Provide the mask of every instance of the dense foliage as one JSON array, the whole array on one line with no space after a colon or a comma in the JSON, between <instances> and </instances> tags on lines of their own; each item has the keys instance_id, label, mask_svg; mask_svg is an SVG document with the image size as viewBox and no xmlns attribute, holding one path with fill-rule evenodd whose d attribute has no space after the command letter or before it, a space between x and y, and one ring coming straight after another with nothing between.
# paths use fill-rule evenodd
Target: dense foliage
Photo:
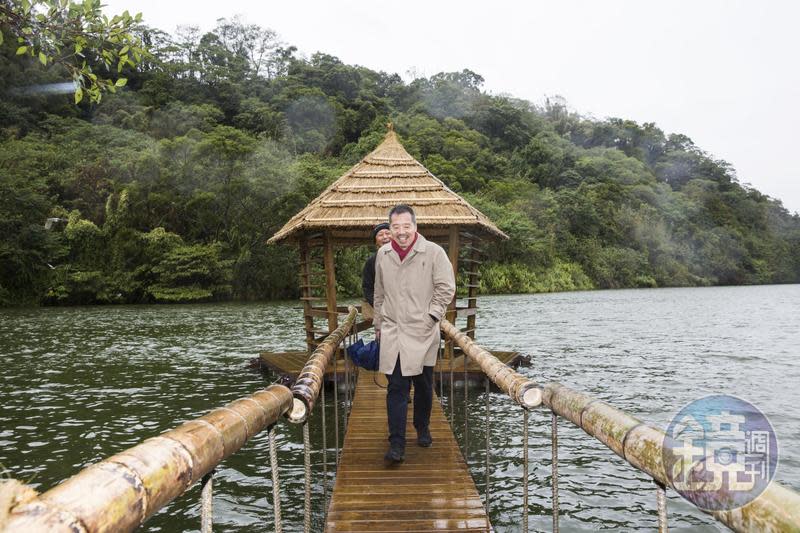
<instances>
[{"instance_id":1,"label":"dense foliage","mask_svg":"<svg viewBox=\"0 0 800 533\"><path fill-rule=\"evenodd\" d=\"M90 101L99 102L105 92L115 93L118 87L124 87L128 80L120 75L124 67L134 67L145 58L146 52L141 41L133 30L141 21L141 13L131 16L127 11L110 19L102 14L100 0L0 0L0 46L7 39L12 43L17 55L26 55L36 59L43 65L57 65L72 81L61 83L63 92L72 93L77 104L87 95Z\"/></svg>"},{"instance_id":2,"label":"dense foliage","mask_svg":"<svg viewBox=\"0 0 800 533\"><path fill-rule=\"evenodd\" d=\"M571 113L563 102L552 98L540 107L519 99L482 93L482 77L468 70L404 82L399 76L348 65L323 52L303 59L271 31L224 18L213 32L202 34L189 27L173 37L145 27L137 31L152 53L135 71L123 64L127 87L97 104L35 88L62 81L64 72L17 53L17 42L0 45L0 302L6 305L26 303L162 302L296 297L297 254L291 247L265 245L268 237L334 179L377 145L391 119L410 153L497 223L512 239L491 246L481 282L489 292L542 291L601 288L800 282L800 217L788 213L779 202L738 183L731 166L708 156L685 135L667 135L655 126L620 119L594 120ZM359 294L359 267L367 249L341 251L338 278L343 294Z\"/></svg>"}]
</instances>

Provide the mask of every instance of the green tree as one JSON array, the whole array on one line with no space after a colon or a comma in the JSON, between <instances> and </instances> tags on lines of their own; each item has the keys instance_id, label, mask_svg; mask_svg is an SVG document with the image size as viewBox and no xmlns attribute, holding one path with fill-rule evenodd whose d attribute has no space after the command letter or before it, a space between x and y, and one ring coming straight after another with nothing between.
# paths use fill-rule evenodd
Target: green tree
<instances>
[{"instance_id":1,"label":"green tree","mask_svg":"<svg viewBox=\"0 0 800 533\"><path fill-rule=\"evenodd\" d=\"M43 65L58 64L66 69L75 85L75 103L79 103L86 94L92 102L99 102L104 92L112 92L126 84L127 79L119 75L125 67L134 67L143 60L147 52L136 32L137 26L141 21L141 14L132 16L126 11L109 19L102 14L100 0L83 0L79 3L68 0L6 0L0 4L0 44L6 39L16 40L16 54L32 56Z\"/></svg>"},{"instance_id":2,"label":"green tree","mask_svg":"<svg viewBox=\"0 0 800 533\"><path fill-rule=\"evenodd\" d=\"M191 302L223 299L231 295L231 261L222 259L220 245L216 243L210 245L201 245L179 246L167 252L161 261L153 269L158 281L147 290L157 302Z\"/></svg>"}]
</instances>

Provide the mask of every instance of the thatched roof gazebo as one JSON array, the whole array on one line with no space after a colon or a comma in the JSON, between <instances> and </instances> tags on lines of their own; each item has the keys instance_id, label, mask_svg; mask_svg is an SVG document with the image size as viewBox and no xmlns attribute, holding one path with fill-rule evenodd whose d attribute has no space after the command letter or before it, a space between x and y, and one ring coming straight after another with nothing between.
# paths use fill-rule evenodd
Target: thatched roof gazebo
<instances>
[{"instance_id":1,"label":"thatched roof gazebo","mask_svg":"<svg viewBox=\"0 0 800 533\"><path fill-rule=\"evenodd\" d=\"M408 153L399 142L396 133L390 129L382 143L372 152L333 183L305 208L286 223L268 242L274 243L287 240L298 241L311 234L328 231L335 241L351 240L363 245L365 237L368 241L372 228L378 223L386 221L388 211L396 204L407 204L414 208L419 226L426 228L425 237L447 236L449 226L456 225L477 235L484 235L490 238L508 238L488 218L451 190Z\"/></svg>"},{"instance_id":2,"label":"thatched roof gazebo","mask_svg":"<svg viewBox=\"0 0 800 533\"><path fill-rule=\"evenodd\" d=\"M480 257L479 241L507 239L506 235L484 215L445 185L404 149L390 125L385 138L379 146L328 187L306 207L291 219L270 239L269 243L290 242L299 244L301 255L301 288L304 311L307 346L309 353L338 323L337 315L346 312L346 308L337 306L334 259L334 248L347 246L372 245L371 231L376 224L386 221L389 210L396 204L408 204L415 210L420 234L445 246L457 277L462 263L461 279L467 281L467 306L456 310L455 299L447 316L453 323L458 315L467 318L466 332L474 337ZM324 318L327 322L325 330L315 327L315 318ZM370 326L365 323L359 330ZM315 302L325 303L316 307Z\"/></svg>"}]
</instances>

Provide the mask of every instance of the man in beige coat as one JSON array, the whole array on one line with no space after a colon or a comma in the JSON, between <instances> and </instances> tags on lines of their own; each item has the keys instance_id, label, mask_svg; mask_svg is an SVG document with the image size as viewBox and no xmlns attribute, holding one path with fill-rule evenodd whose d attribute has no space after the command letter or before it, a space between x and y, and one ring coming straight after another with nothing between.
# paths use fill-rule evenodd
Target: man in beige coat
<instances>
[{"instance_id":1,"label":"man in beige coat","mask_svg":"<svg viewBox=\"0 0 800 533\"><path fill-rule=\"evenodd\" d=\"M409 206L397 205L389 212L389 221L392 241L382 246L376 256L374 299L376 336L380 341L380 372L388 375L387 406L390 448L385 457L387 461L398 463L404 459L406 418L411 384L414 383L414 426L417 432L417 443L425 448L433 444L429 429L433 387L433 373L440 341L439 322L455 294L455 281L452 266L444 250L417 233L415 214Z\"/></svg>"}]
</instances>

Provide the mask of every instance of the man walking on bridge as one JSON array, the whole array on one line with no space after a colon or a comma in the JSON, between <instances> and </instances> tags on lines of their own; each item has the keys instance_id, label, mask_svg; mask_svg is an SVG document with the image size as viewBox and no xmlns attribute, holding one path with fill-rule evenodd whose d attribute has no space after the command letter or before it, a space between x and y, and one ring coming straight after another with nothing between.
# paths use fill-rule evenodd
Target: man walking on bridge
<instances>
[{"instance_id":1,"label":"man walking on bridge","mask_svg":"<svg viewBox=\"0 0 800 533\"><path fill-rule=\"evenodd\" d=\"M455 294L455 281L452 266L444 250L418 233L414 211L408 205L397 205L389 212L389 224L392 241L380 247L376 257L374 299L376 337L380 340L380 372L388 375L387 408L390 447L385 456L386 461L397 463L404 461L406 421L411 382L414 386L413 422L417 433L417 443L425 448L431 446L432 440L429 427L433 389L433 373L440 341L439 323Z\"/></svg>"}]
</instances>

